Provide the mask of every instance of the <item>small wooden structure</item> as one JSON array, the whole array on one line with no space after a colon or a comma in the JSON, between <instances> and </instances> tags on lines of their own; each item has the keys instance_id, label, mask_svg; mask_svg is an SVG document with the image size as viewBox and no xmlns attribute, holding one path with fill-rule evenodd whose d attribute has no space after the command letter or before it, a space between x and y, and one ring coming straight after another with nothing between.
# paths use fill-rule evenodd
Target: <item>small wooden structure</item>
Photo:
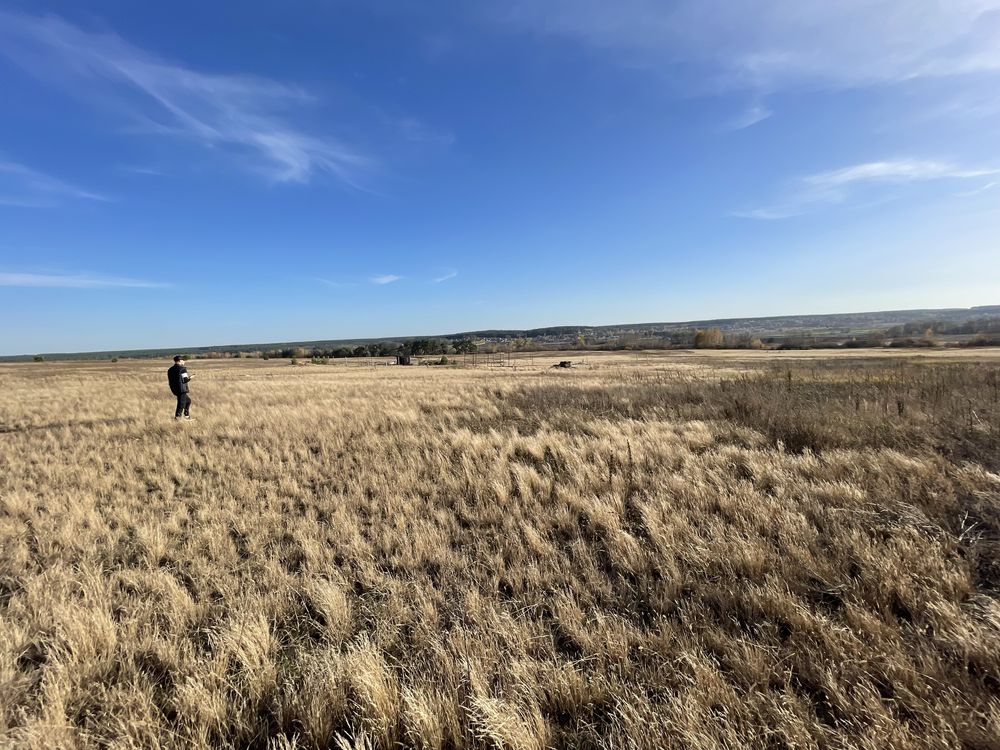
<instances>
[{"instance_id":1,"label":"small wooden structure","mask_svg":"<svg viewBox=\"0 0 1000 750\"><path fill-rule=\"evenodd\" d=\"M405 354L397 354L396 357L396 365L412 365L411 355Z\"/></svg>"}]
</instances>

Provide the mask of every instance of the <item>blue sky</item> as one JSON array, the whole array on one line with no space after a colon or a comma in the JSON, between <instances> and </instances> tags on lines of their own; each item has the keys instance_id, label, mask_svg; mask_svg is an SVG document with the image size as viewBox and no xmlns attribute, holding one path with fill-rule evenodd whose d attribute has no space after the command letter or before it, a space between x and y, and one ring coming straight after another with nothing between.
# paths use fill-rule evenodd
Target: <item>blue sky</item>
<instances>
[{"instance_id":1,"label":"blue sky","mask_svg":"<svg viewBox=\"0 0 1000 750\"><path fill-rule=\"evenodd\" d=\"M286 2L0 2L0 342L2 354L439 333L488 328L1000 304L1000 0L687 1L605 0L482 2L290 0Z\"/></svg>"}]
</instances>

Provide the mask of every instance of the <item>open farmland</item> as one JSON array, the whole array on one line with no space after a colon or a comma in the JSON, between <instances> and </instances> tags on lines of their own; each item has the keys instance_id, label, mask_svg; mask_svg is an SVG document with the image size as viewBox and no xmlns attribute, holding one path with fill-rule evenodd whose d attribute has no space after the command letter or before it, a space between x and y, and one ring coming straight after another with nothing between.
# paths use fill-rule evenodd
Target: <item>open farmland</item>
<instances>
[{"instance_id":1,"label":"open farmland","mask_svg":"<svg viewBox=\"0 0 1000 750\"><path fill-rule=\"evenodd\" d=\"M0 364L0 744L11 747L534 748L997 748L1000 719L1000 352L984 350L956 354L772 353L572 355L578 367L553 370L554 357L523 357L511 368L361 366L357 361L293 367L285 361L191 361L194 423L175 423L162 362Z\"/></svg>"}]
</instances>

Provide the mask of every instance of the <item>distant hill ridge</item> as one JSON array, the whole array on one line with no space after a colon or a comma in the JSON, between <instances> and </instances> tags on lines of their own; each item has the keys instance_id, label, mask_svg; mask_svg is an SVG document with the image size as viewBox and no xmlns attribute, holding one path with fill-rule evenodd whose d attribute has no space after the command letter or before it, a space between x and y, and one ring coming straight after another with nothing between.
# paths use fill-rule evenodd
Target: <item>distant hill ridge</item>
<instances>
[{"instance_id":1,"label":"distant hill ridge","mask_svg":"<svg viewBox=\"0 0 1000 750\"><path fill-rule=\"evenodd\" d=\"M528 336L590 331L597 332L620 330L688 330L694 328L718 327L724 331L733 330L756 332L789 331L818 328L827 328L864 325L872 328L924 321L959 322L980 317L1000 316L1000 304L965 308L940 308L851 313L817 314L708 319L677 322L662 322L591 326L557 326L529 329L493 329L473 331L445 336L449 338L468 336Z\"/></svg>"},{"instance_id":2,"label":"distant hill ridge","mask_svg":"<svg viewBox=\"0 0 1000 750\"><path fill-rule=\"evenodd\" d=\"M870 332L908 324L933 323L956 324L978 319L1000 317L1000 304L966 308L914 309L870 312L723 318L673 322L660 322L589 326L552 326L528 329L488 329L430 336L402 336L204 346L79 352L58 352L0 356L0 361L29 361L38 355L50 360L129 358L153 358L167 356L179 351L192 356L203 354L285 350L294 348L321 349L385 342L405 342L420 339L477 340L533 339L553 345L580 337L615 337L659 335L663 336L700 329L717 328L726 334L741 334L782 338L794 335L832 335Z\"/></svg>"}]
</instances>

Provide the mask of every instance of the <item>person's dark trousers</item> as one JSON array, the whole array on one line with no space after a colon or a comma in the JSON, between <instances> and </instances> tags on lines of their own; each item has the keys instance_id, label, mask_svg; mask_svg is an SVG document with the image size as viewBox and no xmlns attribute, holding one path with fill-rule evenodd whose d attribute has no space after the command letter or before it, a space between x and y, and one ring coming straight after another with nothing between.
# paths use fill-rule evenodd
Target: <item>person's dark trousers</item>
<instances>
[{"instance_id":1,"label":"person's dark trousers","mask_svg":"<svg viewBox=\"0 0 1000 750\"><path fill-rule=\"evenodd\" d=\"M189 411L191 400L187 393L183 393L178 395L177 396L177 404L175 414L175 418L178 418L182 416L189 416Z\"/></svg>"}]
</instances>

